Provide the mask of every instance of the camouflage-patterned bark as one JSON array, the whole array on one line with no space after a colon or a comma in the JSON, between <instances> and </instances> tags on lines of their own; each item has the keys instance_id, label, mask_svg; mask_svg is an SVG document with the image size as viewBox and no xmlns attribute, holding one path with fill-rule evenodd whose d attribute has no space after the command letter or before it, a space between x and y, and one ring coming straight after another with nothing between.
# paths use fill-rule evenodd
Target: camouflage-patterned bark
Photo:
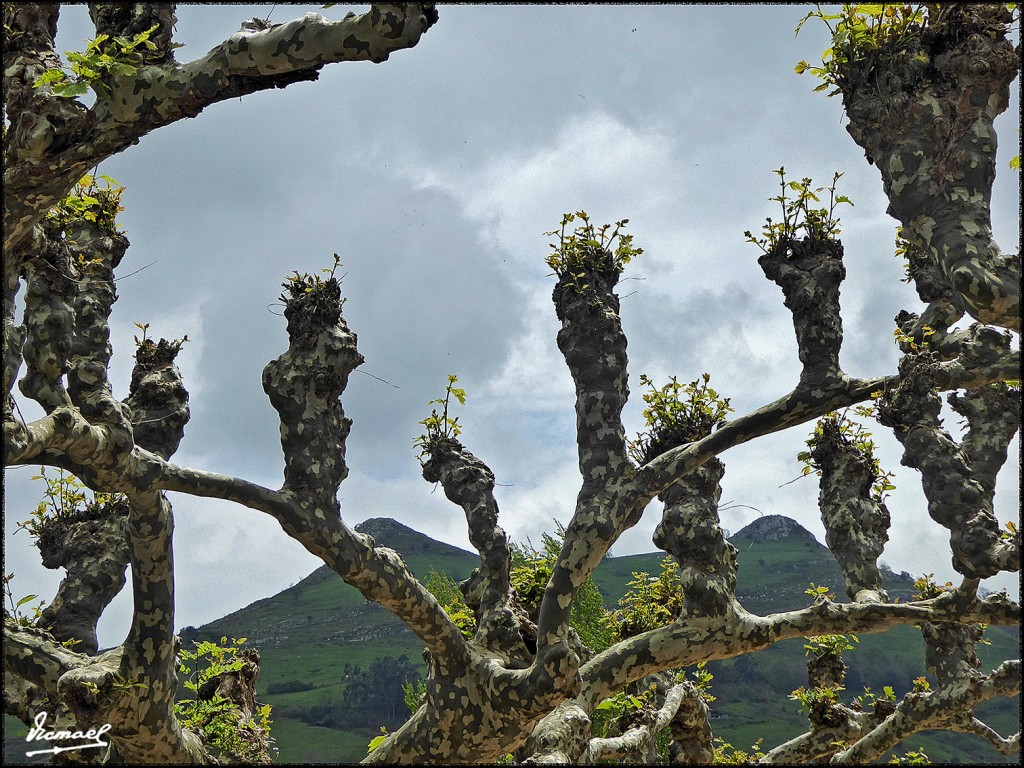
<instances>
[{"instance_id":1,"label":"camouflage-patterned bark","mask_svg":"<svg viewBox=\"0 0 1024 768\"><path fill-rule=\"evenodd\" d=\"M995 474L1005 460L1006 448L1016 431L1019 418L1019 391L1009 387L971 389L963 396L953 396L950 403L968 418L971 429L959 447L942 427L939 417L941 401L934 389L937 364L930 353L906 355L900 362L901 382L885 393L878 403L879 420L891 428L904 447L903 464L920 469L930 516L949 530L954 568L968 578L986 578L1004 570L1019 571L1019 534L1007 542L1001 538L999 523L992 510Z\"/></svg>"},{"instance_id":2,"label":"camouflage-patterned bark","mask_svg":"<svg viewBox=\"0 0 1024 768\"><path fill-rule=\"evenodd\" d=\"M782 288L785 298L785 306L792 312L800 359L803 366L800 382L801 387L823 393L839 384L842 376L838 360L843 334L839 300L839 286L847 274L842 262L843 248L837 240L808 236L799 241L792 237L783 237L757 261L767 277Z\"/></svg>"},{"instance_id":3,"label":"camouflage-patterned bark","mask_svg":"<svg viewBox=\"0 0 1024 768\"><path fill-rule=\"evenodd\" d=\"M931 11L929 23L914 34L908 34L884 55L867 57L847 72L841 83L850 136L864 149L868 160L878 167L890 205L889 212L903 223L902 236L927 253L943 277L957 307L982 322L1020 330L1019 286L1021 275L1019 255L1003 254L992 240L990 204L997 145L993 121L1009 104L1009 87L1019 70L1019 52L1006 36L1012 13L1001 4L948 5Z\"/></svg>"},{"instance_id":4,"label":"camouflage-patterned bark","mask_svg":"<svg viewBox=\"0 0 1024 768\"><path fill-rule=\"evenodd\" d=\"M463 587L480 625L468 640L398 555L348 527L336 495L348 472L345 451L351 424L340 402L350 374L363 360L344 318L338 281L298 276L285 287L289 348L264 368L263 387L279 415L285 484L278 490L171 462L189 416L188 396L173 361L183 342L142 341L128 399L116 402L106 376L111 354L107 318L116 296L112 277L128 243L113 227L46 217L87 169L151 131L224 99L315 78L326 62L385 59L393 51L413 46L437 18L431 5L374 5L368 13L328 22L315 14L274 26L255 18L204 57L179 66L172 55L173 4L92 5L98 34L134 34L156 27L138 73L105 82L93 107L33 86L40 74L61 64L54 47L57 6L5 4L4 93L11 126L4 138L4 374L8 394L25 365L19 388L47 414L29 425L19 420L9 399L4 400L4 463L61 466L93 488L127 497L123 539L106 531L86 547L64 547L70 577L53 609L55 636L5 618L5 690L16 698L7 709L25 718L43 704L68 723L113 725L111 759L135 763L209 762L223 757L175 718L173 520L167 490L234 501L266 514L361 593L397 614L426 646L428 686L421 708L367 758L367 762L488 763L511 751L527 763L571 762L615 755L649 761L656 732L669 728L676 762L705 762L712 754L707 705L689 683L661 685L645 720L606 740L592 739L590 716L603 699L647 677L703 661L755 652L782 640L809 635L880 632L895 626L931 623L968 642L973 623L1019 624L1020 608L1003 594L980 599L974 580L952 593L906 604L882 603L876 563L884 535L879 509L863 507L863 473L837 451L823 498L830 544L843 562L853 603L824 603L764 617L749 614L735 599L735 554L717 523L721 451L868 399L874 390L888 389L889 417L906 442L919 442L930 512L950 524L955 554L969 575L1016 567L1018 542L1004 542L992 527L991 496L1017 413L986 387L1018 376L1019 356L1001 333L980 327L950 331L964 309L1014 328L1015 301L986 231L988 166L976 172L995 150L988 120L1002 107L998 72L990 104L964 89L970 120L944 145L915 101L904 126L871 119L868 95L854 92L857 128L880 167L894 209L918 247L910 266L926 310L900 319L911 342L921 345L928 325L938 357L923 384L909 366L894 375L855 380L840 370L842 247L834 238L788 239L760 260L766 275L781 286L793 319L803 372L789 394L715 428L631 462L621 417L628 395L626 344L615 287L620 275L610 252L586 244L583 270L561 273L552 298L561 327L557 340L575 384L580 487L563 545L533 624L517 608L509 588L509 548L493 495L494 474L456 440L433 446L423 470L463 511L481 565ZM569 623L574 597L611 546L659 495L665 506L655 541L679 561L685 598L679 618L588 657ZM950 678L932 697L910 696L892 711L835 707L813 714L811 732L771 751L766 762L819 759L859 760L930 724L980 733L1003 751L1014 748L967 715L978 701L1019 691L1020 663L1008 663L980 682L936 640L935 662ZM94 618L118 582L115 552L125 550L132 569L134 610L131 631L122 646L94 656L62 648L56 639L74 633L94 636ZM905 394L915 390L970 388L952 403L971 423L963 443L950 449L936 430L932 402ZM258 658L250 654L238 674L219 677L215 687L251 717ZM993 55L995 69L1005 68L1003 38L977 41L968 33L941 43ZM969 33L987 12L947 13ZM26 313L17 325L15 298L24 280ZM838 681L842 674L816 667L814 681ZM109 574L88 596L80 583ZM946 103L922 89L920 104ZM946 473L956 494L934 480ZM72 622L71 603L85 616ZM852 746L836 754L839 738Z\"/></svg>"},{"instance_id":5,"label":"camouflage-patterned bark","mask_svg":"<svg viewBox=\"0 0 1024 768\"><path fill-rule=\"evenodd\" d=\"M872 487L878 478L871 455L843 434L837 419L824 419L819 422L821 430L810 452L816 466L821 469L819 504L826 531L826 543L835 556L843 573L848 597L855 600L886 600L887 596L882 586L878 560L888 539L889 513L883 501L874 494Z\"/></svg>"},{"instance_id":6,"label":"camouflage-patterned bark","mask_svg":"<svg viewBox=\"0 0 1024 768\"><path fill-rule=\"evenodd\" d=\"M476 642L501 658L506 664L528 666L532 655L525 642L530 630L523 626L524 615L510 604L510 576L511 559L506 533L497 525L498 507L493 495L494 475L485 464L466 450L456 439L432 447L429 458L423 465L423 478L429 482L441 482L447 497L465 511L470 541L480 554L481 564L460 587L466 595L467 604L475 611L477 623Z\"/></svg>"},{"instance_id":7,"label":"camouflage-patterned bark","mask_svg":"<svg viewBox=\"0 0 1024 768\"><path fill-rule=\"evenodd\" d=\"M58 641L78 640L75 651L94 656L98 650L96 629L100 616L126 584L125 570L129 562L129 549L124 527L127 515L127 504L122 498L101 504L95 504L83 514L70 519L53 520L40 534L37 541L44 566L52 569L64 567L68 573L62 581L54 598L43 610L37 625L48 629Z\"/></svg>"},{"instance_id":8,"label":"camouflage-patterned bark","mask_svg":"<svg viewBox=\"0 0 1024 768\"><path fill-rule=\"evenodd\" d=\"M311 13L288 23L268 25L256 19L199 59L181 65L174 61L170 46L174 16L174 4L137 4L131 11L99 7L93 14L98 30L144 31L154 24L160 25L151 38L158 45L135 75L108 78L95 104L87 109L77 100L53 97L47 88L32 88L38 76L61 65L54 49L58 4L9 4L4 7L4 23L17 33L5 41L3 61L5 93L12 126L4 146L4 252L23 239L81 176L105 158L122 151L156 128L196 115L211 104L263 90L316 79L323 65L341 61L385 61L393 51L412 47L438 18L431 4L373 4L368 12L332 21Z\"/></svg>"},{"instance_id":9,"label":"camouflage-patterned bark","mask_svg":"<svg viewBox=\"0 0 1024 768\"><path fill-rule=\"evenodd\" d=\"M720 482L725 470L721 461L714 457L673 485L658 497L665 503L663 517L654 534L654 544L674 556L679 564L684 601L682 614L689 618L721 616L728 612L735 598L736 578L736 548L726 540L720 527L717 506L721 493Z\"/></svg>"}]
</instances>

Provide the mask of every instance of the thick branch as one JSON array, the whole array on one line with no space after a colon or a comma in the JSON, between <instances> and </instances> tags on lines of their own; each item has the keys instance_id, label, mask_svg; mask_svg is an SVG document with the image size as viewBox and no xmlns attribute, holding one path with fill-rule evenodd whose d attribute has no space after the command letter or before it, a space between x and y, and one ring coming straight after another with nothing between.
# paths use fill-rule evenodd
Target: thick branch
<instances>
[{"instance_id":1,"label":"thick branch","mask_svg":"<svg viewBox=\"0 0 1024 768\"><path fill-rule=\"evenodd\" d=\"M877 562L888 539L889 513L885 504L871 492L877 476L870 452L860 448L842 432L840 422L833 417L820 420L811 454L816 466L820 468L819 504L826 531L826 543L838 562L843 573L848 597L855 600L886 600Z\"/></svg>"},{"instance_id":2,"label":"thick branch","mask_svg":"<svg viewBox=\"0 0 1024 768\"><path fill-rule=\"evenodd\" d=\"M728 658L764 649L782 640L816 635L846 633L865 634L883 632L893 627L937 621L975 622L1004 625L1019 623L1020 607L1000 592L979 601L957 591L927 601L893 604L865 603L822 603L803 609L760 617L749 614L736 607L726 616L682 620L630 638L597 655L582 667L583 690L579 702L587 710L629 683L663 670L691 665L704 660Z\"/></svg>"},{"instance_id":3,"label":"thick branch","mask_svg":"<svg viewBox=\"0 0 1024 768\"><path fill-rule=\"evenodd\" d=\"M628 398L626 340L618 313L620 301L613 290L620 273L611 265L612 255L596 247L587 252L585 273L581 275L567 271L560 276L553 293L556 315L562 324L556 339L574 381L579 466L583 480L574 515L566 530L565 541L543 598L538 623L538 644L561 643L573 596L600 561L612 542L627 528L639 521L639 512L615 501L624 478L632 475L633 468L626 455L626 440L620 414Z\"/></svg>"},{"instance_id":4,"label":"thick branch","mask_svg":"<svg viewBox=\"0 0 1024 768\"><path fill-rule=\"evenodd\" d=\"M124 410L113 397L107 375L112 350L110 345L108 320L112 306L117 299L114 271L120 263L129 245L128 239L122 234L80 218L66 227L71 258L80 275L79 287L74 303L74 335L71 349L72 365L68 373L68 390L71 400L90 422L124 426L126 421Z\"/></svg>"},{"instance_id":5,"label":"thick branch","mask_svg":"<svg viewBox=\"0 0 1024 768\"><path fill-rule=\"evenodd\" d=\"M432 653L447 659L464 658L465 643L460 631L434 597L410 572L398 553L383 547L375 547L372 538L352 530L335 513L327 514L310 500L286 491L275 491L241 479L177 466L163 462L151 454L144 455L133 475L165 490L232 501L268 514L278 521L285 533L296 540L370 600L379 603L403 620Z\"/></svg>"},{"instance_id":6,"label":"thick branch","mask_svg":"<svg viewBox=\"0 0 1024 768\"><path fill-rule=\"evenodd\" d=\"M423 478L429 482L440 482L448 499L462 507L465 513L471 542L480 554L480 566L461 587L467 598L467 604L475 609L478 623L476 641L507 659L527 664L531 655L524 643L517 621L509 604L509 580L511 557L506 534L498 524L498 507L493 495L494 477L490 469L456 440L450 439L431 445L428 459L423 466Z\"/></svg>"},{"instance_id":7,"label":"thick branch","mask_svg":"<svg viewBox=\"0 0 1024 768\"><path fill-rule=\"evenodd\" d=\"M4 178L4 252L20 241L88 169L133 144L148 132L181 119L195 116L211 104L258 91L316 79L320 68L329 63L343 61L385 61L393 51L413 47L438 18L432 4L373 4L369 12L334 22L314 13L281 25L250 24L198 60L180 66L169 57L157 57L140 67L135 75L116 78L99 94L94 108L86 109L77 100L52 96L47 88L33 89L34 81L47 69L61 65L52 50L52 37L34 32L46 28L48 17L24 26L32 32L30 40L21 44L16 67L4 73L10 94L6 108L14 124L6 158ZM158 53L166 35L167 6L156 4L138 18L157 18L163 25L157 34ZM56 8L52 7L52 25L55 30ZM107 17L101 14L97 22L107 24Z\"/></svg>"},{"instance_id":8,"label":"thick branch","mask_svg":"<svg viewBox=\"0 0 1024 768\"><path fill-rule=\"evenodd\" d=\"M786 307L792 311L802 369L799 389L831 390L841 383L843 376L838 359L843 335L839 301L839 287L846 274L842 261L843 247L838 240L808 237L798 241L788 236L781 239L757 261L767 277L777 283L784 292Z\"/></svg>"},{"instance_id":9,"label":"thick branch","mask_svg":"<svg viewBox=\"0 0 1024 768\"><path fill-rule=\"evenodd\" d=\"M895 713L850 747L835 754L831 760L832 764L867 763L877 758L909 736L917 732L943 726L953 712L972 710L977 704L997 696L1011 696L1019 694L1021 683L1020 660L1005 662L990 675L986 677L962 680L958 683L942 689L925 693L910 692L898 706Z\"/></svg>"},{"instance_id":10,"label":"thick branch","mask_svg":"<svg viewBox=\"0 0 1024 768\"><path fill-rule=\"evenodd\" d=\"M120 498L102 503L94 503L77 514L49 519L40 532L37 542L45 567L53 569L63 567L68 571L50 604L43 609L38 625L47 629L60 641L75 639L82 642L75 649L90 656L98 652L96 626L103 612L126 584L125 573L130 557L124 526L128 511L126 502Z\"/></svg>"},{"instance_id":11,"label":"thick branch","mask_svg":"<svg viewBox=\"0 0 1024 768\"><path fill-rule=\"evenodd\" d=\"M991 475L1002 443L1003 455L1016 427L1015 419L1005 419L992 410L994 421L990 429L981 429L979 420L990 409L984 403L986 396L991 400L995 395L966 395L964 399L954 399L964 408L970 408L975 419L974 436L969 444L979 453L983 469L978 478L974 476L970 456L957 445L942 427L939 417L941 402L934 389L936 364L929 353L904 356L900 363L901 383L885 392L878 402L879 421L892 429L904 448L903 464L920 469L930 516L949 530L954 568L969 578L985 578L1004 570L1019 571L1019 539L1007 543L1001 542L999 523L993 512L994 482Z\"/></svg>"},{"instance_id":12,"label":"thick branch","mask_svg":"<svg viewBox=\"0 0 1024 768\"><path fill-rule=\"evenodd\" d=\"M655 739L658 733L667 728L675 717L686 695L696 696L696 692L684 684L677 684L668 690L661 707L654 715L652 722L630 729L618 737L594 738L589 741L585 755L585 762L593 762L600 760L620 759L626 757L640 758L644 762L653 762L656 746Z\"/></svg>"},{"instance_id":13,"label":"thick branch","mask_svg":"<svg viewBox=\"0 0 1024 768\"><path fill-rule=\"evenodd\" d=\"M938 267L959 306L980 321L1020 331L1020 256L1001 253L992 238L990 205L997 145L993 121L1009 104L1009 87L1019 69L1019 53L1006 35L1012 14L1001 4L955 6L947 9L917 34L906 35L887 56L869 56L848 71L840 82L851 135L879 170L890 205L889 212L903 223L902 236L926 252Z\"/></svg>"},{"instance_id":14,"label":"thick branch","mask_svg":"<svg viewBox=\"0 0 1024 768\"><path fill-rule=\"evenodd\" d=\"M720 482L725 470L721 461L714 457L683 477L659 496L664 503L663 518L654 532L654 544L673 555L680 565L680 579L684 596L683 615L687 617L719 616L728 612L735 597L736 577L736 548L726 540L720 527L717 506L721 493Z\"/></svg>"}]
</instances>

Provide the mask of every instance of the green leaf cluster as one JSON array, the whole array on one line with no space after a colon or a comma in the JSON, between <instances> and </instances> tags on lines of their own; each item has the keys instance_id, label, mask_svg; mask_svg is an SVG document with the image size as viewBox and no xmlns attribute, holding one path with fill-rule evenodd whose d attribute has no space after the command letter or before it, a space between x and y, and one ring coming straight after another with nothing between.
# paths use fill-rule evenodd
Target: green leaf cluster
<instances>
[{"instance_id":1,"label":"green leaf cluster","mask_svg":"<svg viewBox=\"0 0 1024 768\"><path fill-rule=\"evenodd\" d=\"M856 72L867 74L880 54L892 52L919 34L930 21L928 9L924 4L844 4L838 13L826 13L819 7L802 18L796 28L797 35L808 19L817 18L825 23L831 34L831 46L822 53L820 66L813 66L802 60L796 64L794 71L798 74L810 73L822 81L814 90L818 92L832 88L828 96L837 95Z\"/></svg>"},{"instance_id":2,"label":"green leaf cluster","mask_svg":"<svg viewBox=\"0 0 1024 768\"><path fill-rule=\"evenodd\" d=\"M935 335L936 331L928 325L921 326L921 340L919 341L898 327L893 332L893 336L896 343L905 353L927 351L929 344L928 338Z\"/></svg>"},{"instance_id":3,"label":"green leaf cluster","mask_svg":"<svg viewBox=\"0 0 1024 768\"><path fill-rule=\"evenodd\" d=\"M14 619L18 625L26 627L33 627L40 614L45 603L42 599L37 605L28 607L33 613L32 618L21 612L21 607L39 598L36 594L27 595L15 600L11 584L14 577L14 572L4 575L4 585L7 602L4 606L4 613Z\"/></svg>"},{"instance_id":4,"label":"green leaf cluster","mask_svg":"<svg viewBox=\"0 0 1024 768\"><path fill-rule=\"evenodd\" d=\"M458 381L458 376L449 373L444 397L429 401L427 405L441 405L441 413L438 413L437 408L432 408L431 414L419 422L424 428L424 432L414 440L414 445L421 447L420 460L444 445L454 442L461 433L461 427L458 423L458 417L449 417L449 407L452 396L456 399L460 405L465 405L467 395L464 389L454 386Z\"/></svg>"},{"instance_id":5,"label":"green leaf cluster","mask_svg":"<svg viewBox=\"0 0 1024 768\"><path fill-rule=\"evenodd\" d=\"M939 596L944 593L953 589L953 584L949 581L942 585L937 584L934 580L934 574L928 574L923 575L914 581L914 586L916 590L915 598L923 600L934 598Z\"/></svg>"},{"instance_id":6,"label":"green leaf cluster","mask_svg":"<svg viewBox=\"0 0 1024 768\"><path fill-rule=\"evenodd\" d=\"M854 205L847 196L836 194L837 181L845 174L836 171L829 187L811 187L812 181L809 177L798 181L786 181L784 166L773 171L780 179L780 194L768 199L780 203L783 218L777 222L768 216L760 237L756 237L748 230L743 233L747 240L756 245L766 254L806 237L818 241L836 239L840 233L839 222L835 212L838 205L843 204ZM813 207L822 201L822 194L828 191L828 206Z\"/></svg>"},{"instance_id":7,"label":"green leaf cluster","mask_svg":"<svg viewBox=\"0 0 1024 768\"><path fill-rule=\"evenodd\" d=\"M565 529L557 520L555 534L542 534L541 548L536 548L529 540L524 544L514 542L510 545L512 566L510 573L510 584L515 589L518 601L531 616L537 615L546 588L564 543ZM570 609L570 624L576 631L584 645L593 652L598 653L608 648L613 643L613 633L608 621L609 613L605 610L600 590L589 576L578 590Z\"/></svg>"},{"instance_id":8,"label":"green leaf cluster","mask_svg":"<svg viewBox=\"0 0 1024 768\"><path fill-rule=\"evenodd\" d=\"M295 300L308 295L329 292L338 287L339 278L335 277L336 270L341 266L340 256L336 251L333 255L333 265L330 269L324 268L319 271L325 274L326 278L316 274L300 273L294 270L292 275L286 277L282 287L286 290L278 296L280 301L286 305Z\"/></svg>"},{"instance_id":9,"label":"green leaf cluster","mask_svg":"<svg viewBox=\"0 0 1024 768\"><path fill-rule=\"evenodd\" d=\"M630 454L641 466L665 451L677 446L698 440L710 434L712 430L725 423L726 415L734 410L729 405L731 399L721 397L717 391L709 386L710 375L704 372L701 377L687 384L682 384L673 376L668 383L659 388L647 375L640 375L640 383L650 388L642 396L646 406L642 414L649 429L639 434L628 446Z\"/></svg>"},{"instance_id":10,"label":"green leaf cluster","mask_svg":"<svg viewBox=\"0 0 1024 768\"><path fill-rule=\"evenodd\" d=\"M606 738L620 735L640 722L645 711L651 710L655 707L656 687L652 685L644 691L635 694L627 691L619 691L596 706L591 716L591 732L594 737Z\"/></svg>"},{"instance_id":11,"label":"green leaf cluster","mask_svg":"<svg viewBox=\"0 0 1024 768\"><path fill-rule=\"evenodd\" d=\"M631 579L627 584L627 592L619 601L619 608L608 617L613 643L671 623L680 615L683 605L683 593L678 562L673 557L667 556L660 561L661 571L656 577L644 572L634 572Z\"/></svg>"},{"instance_id":12,"label":"green leaf cluster","mask_svg":"<svg viewBox=\"0 0 1024 768\"><path fill-rule=\"evenodd\" d=\"M563 214L561 229L543 233L549 236L559 235L559 242L550 244L552 251L546 259L546 263L560 279L568 277L568 283L581 293L588 289L594 277L601 276L617 278L632 259L643 253L643 249L633 247L633 236L622 231L629 219L617 221L613 227L607 223L596 229L585 211L581 210L574 213ZM566 233L566 226L578 220L582 222L571 232Z\"/></svg>"},{"instance_id":13,"label":"green leaf cluster","mask_svg":"<svg viewBox=\"0 0 1024 768\"><path fill-rule=\"evenodd\" d=\"M845 409L841 412L833 411L818 420L810 437L805 442L809 449L797 453L797 459L804 464L801 477L813 472L820 477L823 469L822 463L815 457L816 450L829 442L839 442L855 448L868 463L873 479L871 489L872 499L878 503L883 502L890 491L896 489L893 483L894 473L883 471L875 452L876 447L871 434L860 422L851 419L846 415L849 409ZM857 406L854 410L855 415L866 417L874 415L874 407Z\"/></svg>"},{"instance_id":14,"label":"green leaf cluster","mask_svg":"<svg viewBox=\"0 0 1024 768\"><path fill-rule=\"evenodd\" d=\"M707 669L707 661L702 661L697 663L688 676L685 668L678 671L674 679L677 684L688 679L696 691L700 699L709 705L717 699L711 692L711 684L714 676Z\"/></svg>"},{"instance_id":15,"label":"green leaf cluster","mask_svg":"<svg viewBox=\"0 0 1024 768\"><path fill-rule=\"evenodd\" d=\"M158 29L159 25L154 26L131 37L100 35L88 42L85 52L66 51L65 55L69 63L70 73L60 68L48 69L39 76L33 85L37 88L48 86L54 96L73 98L84 95L90 88L100 97L110 96L110 82L115 79L134 75L143 61L143 50L155 51L157 47L149 37Z\"/></svg>"},{"instance_id":16,"label":"green leaf cluster","mask_svg":"<svg viewBox=\"0 0 1024 768\"><path fill-rule=\"evenodd\" d=\"M209 699L199 699L199 692L205 683L222 674L241 670L244 665L240 652L247 639L221 637L219 643L204 641L195 644L195 651L183 649L178 654L178 671L183 677L183 686L194 694L196 698L180 700L174 704L175 713L183 727L199 731L208 743L218 749L235 755L245 762L269 763L268 745L273 742L270 736L272 706L266 704L260 705L251 719L244 719L238 706L226 698L216 695Z\"/></svg>"},{"instance_id":17,"label":"green leaf cluster","mask_svg":"<svg viewBox=\"0 0 1024 768\"><path fill-rule=\"evenodd\" d=\"M719 737L715 737L713 749L713 764L723 764L746 765L754 764L764 757L764 753L761 749L763 738L757 740L750 748L750 752L736 748L730 743Z\"/></svg>"},{"instance_id":18,"label":"green leaf cluster","mask_svg":"<svg viewBox=\"0 0 1024 768\"><path fill-rule=\"evenodd\" d=\"M382 742L390 735L385 726L380 726L381 734L371 739L367 746L367 753L369 754L379 747Z\"/></svg>"},{"instance_id":19,"label":"green leaf cluster","mask_svg":"<svg viewBox=\"0 0 1024 768\"><path fill-rule=\"evenodd\" d=\"M535 618L564 539L565 528L556 522L556 535L542 534L542 544L539 550L528 541L523 544L514 542L510 544L511 565L509 579L517 599L527 614ZM612 632L607 620L608 613L604 608L600 591L592 579L588 578L578 591L570 610L570 624L576 631L584 645L596 654L608 648L612 642ZM473 610L466 604L464 595L454 580L446 574L431 570L425 584L466 638L471 639L475 634L477 625Z\"/></svg>"},{"instance_id":20,"label":"green leaf cluster","mask_svg":"<svg viewBox=\"0 0 1024 768\"><path fill-rule=\"evenodd\" d=\"M802 686L791 693L787 698L798 702L801 710L810 712L815 705L822 706L831 706L839 703L839 692L846 689L838 683L833 685L808 688Z\"/></svg>"},{"instance_id":21,"label":"green leaf cluster","mask_svg":"<svg viewBox=\"0 0 1024 768\"><path fill-rule=\"evenodd\" d=\"M870 687L864 686L864 694L856 697L851 706L855 709L862 711L868 710L874 708L877 701L886 702L890 704L895 703L896 697L893 687L887 685L883 687L883 692L880 697L876 695Z\"/></svg>"},{"instance_id":22,"label":"green leaf cluster","mask_svg":"<svg viewBox=\"0 0 1024 768\"><path fill-rule=\"evenodd\" d=\"M72 189L69 194L60 200L47 214L47 219L63 228L79 220L91 221L109 232L117 231L115 220L118 213L124 210L120 203L125 188L108 175L85 174Z\"/></svg>"},{"instance_id":23,"label":"green leaf cluster","mask_svg":"<svg viewBox=\"0 0 1024 768\"><path fill-rule=\"evenodd\" d=\"M440 573L431 568L424 587L435 597L466 639L472 639L475 634L477 627L476 619L473 612L467 605L463 594L454 580L447 573Z\"/></svg>"},{"instance_id":24,"label":"green leaf cluster","mask_svg":"<svg viewBox=\"0 0 1024 768\"><path fill-rule=\"evenodd\" d=\"M76 478L62 469L58 469L56 477L47 474L46 468L41 466L39 475L32 476L31 480L42 480L45 485L43 497L31 513L29 519L16 523L18 529L26 530L33 538L42 539L55 534L61 526L74 522L97 519L105 515L108 511L110 505L124 503L124 497L119 494L94 493Z\"/></svg>"},{"instance_id":25,"label":"green leaf cluster","mask_svg":"<svg viewBox=\"0 0 1024 768\"><path fill-rule=\"evenodd\" d=\"M835 594L831 591L829 586L825 585L815 585L814 582L810 582L810 587L803 592L813 599L814 603L821 603L835 599Z\"/></svg>"},{"instance_id":26,"label":"green leaf cluster","mask_svg":"<svg viewBox=\"0 0 1024 768\"><path fill-rule=\"evenodd\" d=\"M830 655L841 658L844 651L855 649L851 642L860 643L856 635L828 634L805 638L809 641L804 646L806 656L812 655L819 657Z\"/></svg>"},{"instance_id":27,"label":"green leaf cluster","mask_svg":"<svg viewBox=\"0 0 1024 768\"><path fill-rule=\"evenodd\" d=\"M46 600L40 600L37 604L28 606L31 616L22 613L21 608L39 597L34 594L27 595L15 600L11 584L15 574L7 573L3 579L7 603L3 605L3 614L13 619L19 626L30 627L48 632L48 628L38 626L38 622L41 617L43 608L46 604ZM80 639L70 638L59 643L63 647L71 649L82 642Z\"/></svg>"},{"instance_id":28,"label":"green leaf cluster","mask_svg":"<svg viewBox=\"0 0 1024 768\"><path fill-rule=\"evenodd\" d=\"M407 680L402 684L403 696L403 700L412 715L418 710L423 701L426 694L426 682L421 679L417 679L414 681Z\"/></svg>"},{"instance_id":29,"label":"green leaf cluster","mask_svg":"<svg viewBox=\"0 0 1024 768\"><path fill-rule=\"evenodd\" d=\"M889 764L896 765L930 765L933 763L923 749L919 747L917 750L909 750L901 757L894 755L890 759Z\"/></svg>"}]
</instances>

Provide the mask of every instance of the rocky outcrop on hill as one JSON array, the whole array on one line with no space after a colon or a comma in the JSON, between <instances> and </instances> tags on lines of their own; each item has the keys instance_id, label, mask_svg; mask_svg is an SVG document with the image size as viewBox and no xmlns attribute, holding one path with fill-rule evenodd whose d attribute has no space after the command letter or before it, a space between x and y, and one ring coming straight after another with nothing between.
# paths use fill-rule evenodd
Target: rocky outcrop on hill
<instances>
[{"instance_id":1,"label":"rocky outcrop on hill","mask_svg":"<svg viewBox=\"0 0 1024 768\"><path fill-rule=\"evenodd\" d=\"M780 515L763 515L732 536L730 540L734 542L738 540L769 541L777 541L792 537L817 542L814 536L794 520Z\"/></svg>"}]
</instances>

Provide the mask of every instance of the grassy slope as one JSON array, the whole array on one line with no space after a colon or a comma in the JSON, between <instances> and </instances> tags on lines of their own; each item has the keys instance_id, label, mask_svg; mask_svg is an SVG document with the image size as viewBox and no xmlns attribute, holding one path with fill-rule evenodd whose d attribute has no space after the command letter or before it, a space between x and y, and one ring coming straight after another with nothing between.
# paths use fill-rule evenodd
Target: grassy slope
<instances>
[{"instance_id":1,"label":"grassy slope","mask_svg":"<svg viewBox=\"0 0 1024 768\"><path fill-rule=\"evenodd\" d=\"M346 663L367 667L378 655L406 656L418 661L422 646L397 618L359 594L326 568L320 568L299 584L198 629L199 638L245 637L262 652L259 698L274 705L274 733L280 752L278 762L353 762L363 757L374 730L342 731L310 725L289 714L324 698L339 699L344 688L343 672ZM772 745L805 731L806 719L786 696L807 681L802 641L793 639L752 656L715 663L713 732L744 749L763 736ZM773 541L744 539L742 533L733 539L739 550L738 596L745 606L756 614L805 606L809 599L803 592L810 582L826 584L842 596L842 579L830 552L817 542L796 536ZM901 628L881 635L861 636L857 650L849 655L848 697L859 694L867 684L877 691L889 683L902 695L914 678L924 674L922 640L913 628ZM378 541L402 551L409 568L422 579L432 568L463 579L477 563L477 557L403 529L385 528L372 531ZM912 738L902 749L922 747L937 762L1007 761L973 738L944 733ZM605 559L593 576L608 608L614 608L634 570L657 574L662 553ZM1019 657L1017 629L993 628L989 632L993 645L978 647L986 671L1004 659ZM1004 700L985 705L986 721L1005 734L1019 727L1019 704ZM268 685L297 679L315 684L315 690L281 694L267 694ZM907 599L913 585L893 575L886 583L891 595Z\"/></svg>"}]
</instances>

